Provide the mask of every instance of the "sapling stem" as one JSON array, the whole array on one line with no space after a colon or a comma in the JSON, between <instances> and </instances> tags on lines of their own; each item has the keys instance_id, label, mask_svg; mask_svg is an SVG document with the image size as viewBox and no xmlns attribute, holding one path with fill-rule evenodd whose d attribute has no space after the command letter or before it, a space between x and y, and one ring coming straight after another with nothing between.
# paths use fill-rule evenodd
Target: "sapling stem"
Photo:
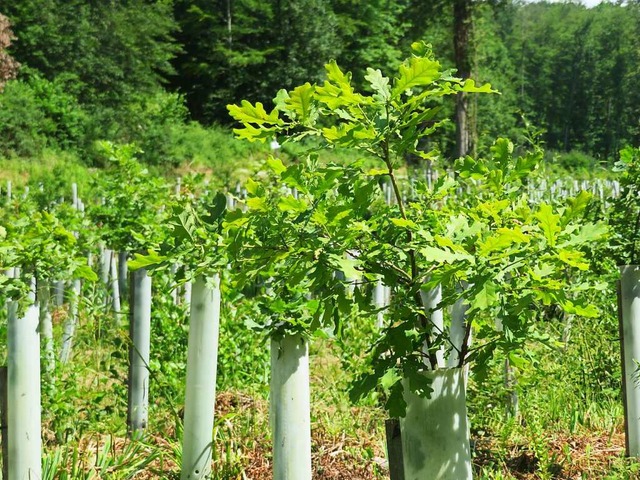
<instances>
[{"instance_id":1,"label":"sapling stem","mask_svg":"<svg viewBox=\"0 0 640 480\"><path fill-rule=\"evenodd\" d=\"M464 364L471 340L471 325L466 322L466 313L468 306L462 297L456 301L451 310L451 315L450 338L452 348L447 359L447 366L450 368L461 368Z\"/></svg>"},{"instance_id":2,"label":"sapling stem","mask_svg":"<svg viewBox=\"0 0 640 480\"><path fill-rule=\"evenodd\" d=\"M216 380L218 343L220 312L220 299L219 278L217 274L213 279L213 286L208 286L205 277L197 277L193 285L190 315L185 405L184 414L184 429L181 480L198 480L208 478L211 470L212 442Z\"/></svg>"},{"instance_id":3,"label":"sapling stem","mask_svg":"<svg viewBox=\"0 0 640 480\"><path fill-rule=\"evenodd\" d=\"M430 336L430 341L431 345L435 341L437 337L442 335L444 331L444 324L443 311L438 306L442 299L442 289L441 284L428 291L421 290L420 292L423 306L425 310L425 315L429 315L432 334ZM436 365L437 368L442 368L445 366L444 355L444 345L442 345L435 351ZM425 343L425 349L429 346Z\"/></svg>"}]
</instances>

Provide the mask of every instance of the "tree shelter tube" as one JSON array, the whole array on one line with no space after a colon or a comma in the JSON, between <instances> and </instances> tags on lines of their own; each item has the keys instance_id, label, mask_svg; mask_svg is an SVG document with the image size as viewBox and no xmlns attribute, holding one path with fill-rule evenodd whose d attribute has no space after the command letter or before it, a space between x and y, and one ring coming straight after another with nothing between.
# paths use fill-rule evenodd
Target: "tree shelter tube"
<instances>
[{"instance_id":1,"label":"tree shelter tube","mask_svg":"<svg viewBox=\"0 0 640 480\"><path fill-rule=\"evenodd\" d=\"M286 334L280 338L272 338L271 344L270 418L273 446L273 480L312 480L311 457L310 400L308 340L299 334Z\"/></svg>"},{"instance_id":2,"label":"tree shelter tube","mask_svg":"<svg viewBox=\"0 0 640 480\"><path fill-rule=\"evenodd\" d=\"M466 391L463 371L460 367L431 371L424 374L431 378L433 391L430 398L423 398L409 391L408 382L404 383L405 390L404 397L407 404L406 416L400 419L405 480L472 480L472 468L469 435L469 427L466 406Z\"/></svg>"},{"instance_id":3,"label":"tree shelter tube","mask_svg":"<svg viewBox=\"0 0 640 480\"><path fill-rule=\"evenodd\" d=\"M640 265L627 265L620 267L621 277L619 295L619 312L621 336L625 416L626 452L628 456L640 458L640 386L637 380L637 363L640 359Z\"/></svg>"},{"instance_id":4,"label":"tree shelter tube","mask_svg":"<svg viewBox=\"0 0 640 480\"><path fill-rule=\"evenodd\" d=\"M42 442L41 437L41 402L39 309L37 303L28 307L23 317L18 319L17 303L11 302L9 306L7 332L7 350L8 356L7 381L8 431L8 453L9 473L8 480L41 479Z\"/></svg>"},{"instance_id":5,"label":"tree shelter tube","mask_svg":"<svg viewBox=\"0 0 640 480\"><path fill-rule=\"evenodd\" d=\"M217 274L212 280L213 286L207 285L207 280L202 276L195 279L192 290L188 344L186 390L184 416L183 450L182 457L181 480L201 480L209 477L211 471L212 441L213 430L220 314L220 280Z\"/></svg>"}]
</instances>

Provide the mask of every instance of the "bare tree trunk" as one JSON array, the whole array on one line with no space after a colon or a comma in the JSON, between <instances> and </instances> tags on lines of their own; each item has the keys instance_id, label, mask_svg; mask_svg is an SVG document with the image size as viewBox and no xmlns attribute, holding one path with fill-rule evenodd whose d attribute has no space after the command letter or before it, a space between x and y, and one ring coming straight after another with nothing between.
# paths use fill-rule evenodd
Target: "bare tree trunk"
<instances>
[{"instance_id":1,"label":"bare tree trunk","mask_svg":"<svg viewBox=\"0 0 640 480\"><path fill-rule=\"evenodd\" d=\"M463 79L470 78L472 69L471 41L472 29L472 0L454 0L453 14L454 16L454 46L455 60L457 71L457 76ZM458 92L456 100L456 156L459 157L467 155L474 150L472 143L473 139L472 129L473 123L470 114L470 106L468 96L465 92Z\"/></svg>"},{"instance_id":2,"label":"bare tree trunk","mask_svg":"<svg viewBox=\"0 0 640 480\"><path fill-rule=\"evenodd\" d=\"M1 92L7 81L13 79L17 74L20 64L13 59L6 51L15 37L11 31L9 19L0 13L0 90Z\"/></svg>"}]
</instances>

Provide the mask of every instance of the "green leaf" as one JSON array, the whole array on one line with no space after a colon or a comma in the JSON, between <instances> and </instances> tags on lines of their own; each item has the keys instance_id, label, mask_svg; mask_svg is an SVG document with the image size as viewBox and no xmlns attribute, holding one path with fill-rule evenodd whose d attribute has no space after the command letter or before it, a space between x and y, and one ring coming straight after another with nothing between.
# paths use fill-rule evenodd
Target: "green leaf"
<instances>
[{"instance_id":1,"label":"green leaf","mask_svg":"<svg viewBox=\"0 0 640 480\"><path fill-rule=\"evenodd\" d=\"M498 300L497 291L497 285L492 281L487 279L481 286L479 290L471 300L470 305L471 309L481 310L485 310L489 308L495 304Z\"/></svg>"},{"instance_id":2,"label":"green leaf","mask_svg":"<svg viewBox=\"0 0 640 480\"><path fill-rule=\"evenodd\" d=\"M252 198L248 198L245 202L248 208L252 210L259 211L267 211L267 204L265 199L261 197L250 197Z\"/></svg>"},{"instance_id":3,"label":"green leaf","mask_svg":"<svg viewBox=\"0 0 640 480\"><path fill-rule=\"evenodd\" d=\"M315 94L315 98L319 101L327 105L330 109L334 111L342 107L347 107L364 103L369 103L366 98L361 95L355 93L351 84L351 78L350 74L344 74L334 60L324 66L327 73L327 79L322 87L316 87Z\"/></svg>"},{"instance_id":4,"label":"green leaf","mask_svg":"<svg viewBox=\"0 0 640 480\"><path fill-rule=\"evenodd\" d=\"M384 375L380 379L380 384L387 392L398 382L403 378L398 374L397 370L392 368L386 371Z\"/></svg>"},{"instance_id":5,"label":"green leaf","mask_svg":"<svg viewBox=\"0 0 640 480\"><path fill-rule=\"evenodd\" d=\"M561 232L560 221L559 215L553 213L552 207L545 203L541 203L538 211L534 216L539 222L538 226L541 228L549 246L554 247L556 244L558 234Z\"/></svg>"},{"instance_id":6,"label":"green leaf","mask_svg":"<svg viewBox=\"0 0 640 480\"><path fill-rule=\"evenodd\" d=\"M567 199L567 208L564 213L562 217L563 226L565 225L571 220L575 219L581 215L586 209L590 202L593 196L592 194L586 191L581 191L576 197Z\"/></svg>"},{"instance_id":7,"label":"green leaf","mask_svg":"<svg viewBox=\"0 0 640 480\"><path fill-rule=\"evenodd\" d=\"M253 142L257 141L264 142L269 139L273 137L277 131L275 128L267 128L263 127L259 128L254 127L248 124L243 128L237 128L233 129L234 134L240 139L244 139L248 141Z\"/></svg>"},{"instance_id":8,"label":"green leaf","mask_svg":"<svg viewBox=\"0 0 640 480\"><path fill-rule=\"evenodd\" d=\"M593 223L589 222L581 226L577 232L578 233L573 234L565 241L560 245L563 247L581 245L598 241L604 239L609 232L609 228L605 223L601 222Z\"/></svg>"},{"instance_id":9,"label":"green leaf","mask_svg":"<svg viewBox=\"0 0 640 480\"><path fill-rule=\"evenodd\" d=\"M365 172L367 174L365 175L373 176L389 175L389 170L386 168L371 168Z\"/></svg>"},{"instance_id":10,"label":"green leaf","mask_svg":"<svg viewBox=\"0 0 640 480\"><path fill-rule=\"evenodd\" d=\"M290 195L280 199L278 205L279 209L284 212L295 212L299 213L307 210L308 205L306 201L302 199L297 199Z\"/></svg>"},{"instance_id":11,"label":"green leaf","mask_svg":"<svg viewBox=\"0 0 640 480\"><path fill-rule=\"evenodd\" d=\"M212 204L210 204L205 206L206 214L202 216L203 220L210 224L212 224L221 219L222 219L226 211L227 201L226 197L222 192L218 192L214 198Z\"/></svg>"},{"instance_id":12,"label":"green leaf","mask_svg":"<svg viewBox=\"0 0 640 480\"><path fill-rule=\"evenodd\" d=\"M491 152L492 152L494 161L499 164L502 170L505 170L511 159L513 152L514 148L514 144L510 140L503 138L499 138L491 147Z\"/></svg>"},{"instance_id":13,"label":"green leaf","mask_svg":"<svg viewBox=\"0 0 640 480\"><path fill-rule=\"evenodd\" d=\"M496 90L492 89L490 84L488 83L480 86L476 86L475 81L469 78L465 80L460 89L461 91L473 93L500 93Z\"/></svg>"},{"instance_id":14,"label":"green leaf","mask_svg":"<svg viewBox=\"0 0 640 480\"><path fill-rule=\"evenodd\" d=\"M529 242L529 236L523 233L520 228L511 229L507 228L498 228L496 233L478 244L478 253L483 256L487 256L491 253L503 250L517 243L517 244Z\"/></svg>"},{"instance_id":15,"label":"green leaf","mask_svg":"<svg viewBox=\"0 0 640 480\"><path fill-rule=\"evenodd\" d=\"M158 253L150 249L149 249L147 254L144 255L137 253L134 254L134 259L129 260L127 263L129 269L133 270L137 270L141 268L146 268L155 267L161 264L166 261L168 257L159 255Z\"/></svg>"},{"instance_id":16,"label":"green leaf","mask_svg":"<svg viewBox=\"0 0 640 480\"><path fill-rule=\"evenodd\" d=\"M589 263L585 261L584 257L584 253L580 251L570 250L563 250L558 251L558 258L565 263L569 265L577 268L581 270L589 270Z\"/></svg>"},{"instance_id":17,"label":"green leaf","mask_svg":"<svg viewBox=\"0 0 640 480\"><path fill-rule=\"evenodd\" d=\"M389 101L391 97L391 90L389 84L389 78L383 76L381 71L378 69L367 68L367 75L365 75L365 80L367 80L376 94L378 99L383 103Z\"/></svg>"},{"instance_id":18,"label":"green leaf","mask_svg":"<svg viewBox=\"0 0 640 480\"><path fill-rule=\"evenodd\" d=\"M338 269L344 273L345 278L350 279L358 278L360 276L360 272L355 268L360 263L355 259L351 258L347 258L339 255L331 255L331 258L336 266L337 264Z\"/></svg>"},{"instance_id":19,"label":"green leaf","mask_svg":"<svg viewBox=\"0 0 640 480\"><path fill-rule=\"evenodd\" d=\"M440 264L445 263L452 264L461 261L467 261L474 265L475 261L472 255L462 253L455 253L447 250L429 246L420 249L421 254L425 257L426 261L438 263Z\"/></svg>"},{"instance_id":20,"label":"green leaf","mask_svg":"<svg viewBox=\"0 0 640 480\"><path fill-rule=\"evenodd\" d=\"M586 306L575 304L567 299L566 301L561 304L562 307L566 313L573 314L584 317L589 318L597 318L600 314L599 310L595 305L591 304Z\"/></svg>"},{"instance_id":21,"label":"green leaf","mask_svg":"<svg viewBox=\"0 0 640 480\"><path fill-rule=\"evenodd\" d=\"M291 112L294 112L299 122L305 124L312 118L312 101L315 88L309 82L297 87L289 93L289 98L285 102Z\"/></svg>"},{"instance_id":22,"label":"green leaf","mask_svg":"<svg viewBox=\"0 0 640 480\"><path fill-rule=\"evenodd\" d=\"M395 79L391 97L397 97L412 88L419 86L427 86L440 77L441 71L440 63L430 58L422 57L413 57L399 67L399 76Z\"/></svg>"},{"instance_id":23,"label":"green leaf","mask_svg":"<svg viewBox=\"0 0 640 480\"><path fill-rule=\"evenodd\" d=\"M81 265L76 267L74 271L74 276L78 278L93 282L99 280L97 275L90 266L86 265Z\"/></svg>"},{"instance_id":24,"label":"green leaf","mask_svg":"<svg viewBox=\"0 0 640 480\"><path fill-rule=\"evenodd\" d=\"M395 225L401 228L406 228L412 230L416 230L419 228L417 224L411 220L410 219L396 218L390 218L389 220Z\"/></svg>"},{"instance_id":25,"label":"green leaf","mask_svg":"<svg viewBox=\"0 0 640 480\"><path fill-rule=\"evenodd\" d=\"M278 117L278 112L275 108L271 113L267 113L262 103L258 102L254 105L246 100L242 100L241 106L233 105L227 105L227 108L231 116L236 120L244 124L257 124L255 125L272 124L281 125L284 123Z\"/></svg>"},{"instance_id":26,"label":"green leaf","mask_svg":"<svg viewBox=\"0 0 640 480\"><path fill-rule=\"evenodd\" d=\"M281 159L271 156L266 160L267 165L276 175L280 175L287 170L283 163Z\"/></svg>"},{"instance_id":27,"label":"green leaf","mask_svg":"<svg viewBox=\"0 0 640 480\"><path fill-rule=\"evenodd\" d=\"M411 371L405 372L407 378L409 382L409 387L412 392L419 396L423 398L430 398L432 392L434 391L432 387L433 382L431 378L420 371L415 371Z\"/></svg>"},{"instance_id":28,"label":"green leaf","mask_svg":"<svg viewBox=\"0 0 640 480\"><path fill-rule=\"evenodd\" d=\"M247 178L246 182L245 183L245 187L248 193L252 195L257 195L258 191L261 186L258 182L256 182L251 178Z\"/></svg>"},{"instance_id":29,"label":"green leaf","mask_svg":"<svg viewBox=\"0 0 640 480\"><path fill-rule=\"evenodd\" d=\"M403 395L404 388L403 387L402 382L397 382L391 389L391 390L386 403L385 402L385 407L388 411L391 418L401 418L406 415L406 411L407 405Z\"/></svg>"}]
</instances>

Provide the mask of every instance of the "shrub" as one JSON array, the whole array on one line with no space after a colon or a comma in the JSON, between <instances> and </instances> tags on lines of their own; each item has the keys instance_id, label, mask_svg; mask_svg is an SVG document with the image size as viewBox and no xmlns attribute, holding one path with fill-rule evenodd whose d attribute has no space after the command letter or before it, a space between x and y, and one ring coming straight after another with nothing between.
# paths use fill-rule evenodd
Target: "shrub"
<instances>
[{"instance_id":1,"label":"shrub","mask_svg":"<svg viewBox=\"0 0 640 480\"><path fill-rule=\"evenodd\" d=\"M15 80L7 83L3 92L0 96L0 154L7 157L12 156L32 156L39 155L47 144L47 139L44 132L53 128L39 105L32 88L24 82L19 80Z\"/></svg>"}]
</instances>

